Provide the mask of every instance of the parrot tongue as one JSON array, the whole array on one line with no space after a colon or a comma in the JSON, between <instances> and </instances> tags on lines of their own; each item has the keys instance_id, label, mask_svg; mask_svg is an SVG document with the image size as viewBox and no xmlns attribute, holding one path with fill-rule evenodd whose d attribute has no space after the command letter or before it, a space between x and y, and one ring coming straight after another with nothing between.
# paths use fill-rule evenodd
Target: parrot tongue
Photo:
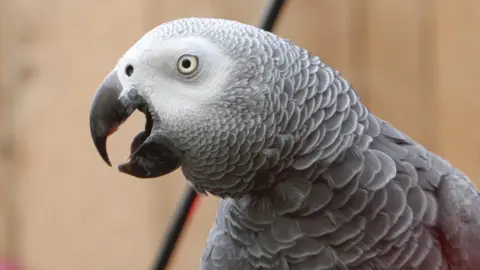
<instances>
[{"instance_id":1,"label":"parrot tongue","mask_svg":"<svg viewBox=\"0 0 480 270\"><path fill-rule=\"evenodd\" d=\"M173 145L166 136L158 132L152 132L153 124L153 119L147 107L143 106L138 109L145 114L146 118L145 130L136 135L131 144L130 148L131 154L127 161L119 165L118 166L119 171L140 178L150 178L159 177L172 172L181 166L181 154L173 146Z\"/></svg>"},{"instance_id":2,"label":"parrot tongue","mask_svg":"<svg viewBox=\"0 0 480 270\"><path fill-rule=\"evenodd\" d=\"M138 110L145 114L146 120L145 126L145 130L136 135L131 144L130 149L130 154L132 155L146 140L150 135L152 130L153 124L153 120L151 115L147 107L143 106L138 109Z\"/></svg>"}]
</instances>

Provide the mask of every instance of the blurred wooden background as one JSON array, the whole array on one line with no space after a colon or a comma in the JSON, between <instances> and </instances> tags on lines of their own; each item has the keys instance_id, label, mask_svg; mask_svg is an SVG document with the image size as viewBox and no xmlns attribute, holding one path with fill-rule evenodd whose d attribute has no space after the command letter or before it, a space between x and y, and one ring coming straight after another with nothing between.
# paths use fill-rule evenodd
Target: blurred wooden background
<instances>
[{"instance_id":1,"label":"blurred wooden background","mask_svg":"<svg viewBox=\"0 0 480 270\"><path fill-rule=\"evenodd\" d=\"M223 17L256 25L266 2L257 0L146 0L132 1L0 0L0 113L0 257L17 261L30 270L107 270L148 269L186 183L179 173L155 180L140 180L123 175L105 165L95 151L90 139L88 124L88 111L92 96L98 85L124 51L153 26L171 19L189 16ZM480 115L478 80L480 76L480 2L472 0L405 0L399 1L371 0L290 0L287 4L276 32L319 55L324 61L342 72L354 85L370 109L434 151L444 156L474 179L480 179L479 158L480 144L476 122ZM208 197L203 199L180 245L171 269L197 269L206 237L214 216L218 200ZM142 126L143 119L137 116L134 121L129 121L110 142L109 147L115 164L126 158L130 141Z\"/></svg>"}]
</instances>

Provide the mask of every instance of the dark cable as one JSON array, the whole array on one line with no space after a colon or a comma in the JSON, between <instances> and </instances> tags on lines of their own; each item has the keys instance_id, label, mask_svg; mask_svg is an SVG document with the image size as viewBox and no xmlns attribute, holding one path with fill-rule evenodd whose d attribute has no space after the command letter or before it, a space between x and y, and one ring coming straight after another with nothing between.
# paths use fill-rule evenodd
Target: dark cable
<instances>
[{"instance_id":1,"label":"dark cable","mask_svg":"<svg viewBox=\"0 0 480 270\"><path fill-rule=\"evenodd\" d=\"M195 190L190 186L188 186L183 197L180 202L181 203L178 207L174 216L174 219L169 228L166 235L161 249L158 255L155 265L154 270L164 270L168 263L172 253L184 227L191 211L193 205L198 196Z\"/></svg>"},{"instance_id":2,"label":"dark cable","mask_svg":"<svg viewBox=\"0 0 480 270\"><path fill-rule=\"evenodd\" d=\"M260 23L260 28L266 31L272 32L276 22L281 10L284 6L285 0L272 0L265 11Z\"/></svg>"},{"instance_id":3,"label":"dark cable","mask_svg":"<svg viewBox=\"0 0 480 270\"><path fill-rule=\"evenodd\" d=\"M165 270L183 229L193 206L198 196L192 187L188 186L179 206L176 211L174 219L169 228L168 233L165 238L161 250L160 248L153 270ZM285 0L271 0L262 18L260 25L261 29L271 32L276 22L282 8L284 6Z\"/></svg>"}]
</instances>

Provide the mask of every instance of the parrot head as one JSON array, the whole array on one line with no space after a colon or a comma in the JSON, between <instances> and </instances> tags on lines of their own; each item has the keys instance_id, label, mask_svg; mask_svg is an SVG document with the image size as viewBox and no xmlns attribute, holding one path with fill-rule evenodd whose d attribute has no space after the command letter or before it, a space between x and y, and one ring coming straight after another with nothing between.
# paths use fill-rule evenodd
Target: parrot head
<instances>
[{"instance_id":1,"label":"parrot head","mask_svg":"<svg viewBox=\"0 0 480 270\"><path fill-rule=\"evenodd\" d=\"M160 177L181 167L186 177L198 191L222 195L255 189L255 183L252 179L262 167L273 166L279 154L266 148L266 141L272 142L275 130L274 111L268 97L277 80L278 71L274 69L272 44L276 42L276 36L249 25L223 19L185 18L161 24L144 35L119 59L116 65L100 85L93 99L90 112L90 128L93 141L102 159L111 166L106 148L107 137L115 131L136 109L146 115L145 129L134 138L131 144L131 154L127 161L117 167L121 172L140 178Z\"/></svg>"}]
</instances>

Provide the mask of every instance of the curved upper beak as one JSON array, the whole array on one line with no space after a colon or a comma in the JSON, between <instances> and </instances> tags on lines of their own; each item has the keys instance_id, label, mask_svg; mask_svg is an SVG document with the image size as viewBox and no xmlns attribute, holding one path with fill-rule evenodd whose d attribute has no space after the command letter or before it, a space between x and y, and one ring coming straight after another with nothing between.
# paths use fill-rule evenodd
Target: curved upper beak
<instances>
[{"instance_id":1,"label":"curved upper beak","mask_svg":"<svg viewBox=\"0 0 480 270\"><path fill-rule=\"evenodd\" d=\"M104 161L111 167L111 163L106 148L106 144L108 136L115 132L122 123L134 112L135 108L126 104L120 100L120 95L123 89L118 77L115 72L111 72L100 85L94 96L90 112L90 129L92 138L97 150Z\"/></svg>"},{"instance_id":2,"label":"curved upper beak","mask_svg":"<svg viewBox=\"0 0 480 270\"><path fill-rule=\"evenodd\" d=\"M139 96L137 92L129 89L129 93L122 95L122 86L116 73L112 71L104 80L99 87L94 97L90 112L90 124L91 136L98 152L104 161L111 166L106 146L108 136L115 132L124 121L137 109L144 113L146 118L145 130L141 132L136 136L131 144L131 154L128 160L117 168L122 172L140 178L149 178L161 176L169 173L180 167L183 155L178 149L174 147L172 141L160 130L153 131L154 122L147 105Z\"/></svg>"}]
</instances>

